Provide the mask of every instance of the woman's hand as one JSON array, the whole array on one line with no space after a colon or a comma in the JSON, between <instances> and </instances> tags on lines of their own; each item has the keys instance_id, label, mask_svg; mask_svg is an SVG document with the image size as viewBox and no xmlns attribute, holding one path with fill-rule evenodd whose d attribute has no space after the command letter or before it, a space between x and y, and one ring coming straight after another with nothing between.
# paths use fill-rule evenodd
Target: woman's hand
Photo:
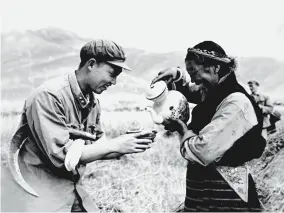
<instances>
[{"instance_id":1,"label":"woman's hand","mask_svg":"<svg viewBox=\"0 0 284 213\"><path fill-rule=\"evenodd\" d=\"M164 118L164 120L162 124L163 124L165 129L169 131L173 132L177 131L180 135L181 139L183 137L188 130L187 126L184 122L179 119L169 118Z\"/></svg>"},{"instance_id":2,"label":"woman's hand","mask_svg":"<svg viewBox=\"0 0 284 213\"><path fill-rule=\"evenodd\" d=\"M153 84L157 82L162 80L166 82L168 85L172 83L177 79L178 75L181 75L181 72L179 67L171 67L173 68L168 68L159 72L157 76L153 79L151 84Z\"/></svg>"}]
</instances>

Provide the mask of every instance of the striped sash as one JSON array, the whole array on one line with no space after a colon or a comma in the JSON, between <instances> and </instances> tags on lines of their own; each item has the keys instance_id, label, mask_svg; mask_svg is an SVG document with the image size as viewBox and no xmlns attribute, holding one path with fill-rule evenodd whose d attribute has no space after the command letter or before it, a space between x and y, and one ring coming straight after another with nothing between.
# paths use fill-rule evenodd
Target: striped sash
<instances>
[{"instance_id":1,"label":"striped sash","mask_svg":"<svg viewBox=\"0 0 284 213\"><path fill-rule=\"evenodd\" d=\"M217 212L222 211L260 211L260 206L256 192L253 180L246 179L248 183L246 186L250 186L247 191L247 202L244 201L235 190L215 168L211 167L209 168L205 167L195 166L189 165L187 173L186 186L185 211L213 211ZM224 174L224 169L222 173ZM225 172L229 173L228 171Z\"/></svg>"}]
</instances>

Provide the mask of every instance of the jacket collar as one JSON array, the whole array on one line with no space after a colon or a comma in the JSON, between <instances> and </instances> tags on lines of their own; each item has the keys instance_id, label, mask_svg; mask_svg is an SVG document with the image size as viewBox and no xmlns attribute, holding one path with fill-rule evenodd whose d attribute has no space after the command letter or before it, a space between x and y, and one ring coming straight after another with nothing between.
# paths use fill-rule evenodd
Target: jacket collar
<instances>
[{"instance_id":1,"label":"jacket collar","mask_svg":"<svg viewBox=\"0 0 284 213\"><path fill-rule=\"evenodd\" d=\"M86 97L83 95L82 90L81 90L76 77L75 71L71 73L70 73L68 77L70 86L75 99L76 99L79 104L80 107L84 109L84 108L89 107L94 107L96 104L96 100L93 92L92 92Z\"/></svg>"}]
</instances>

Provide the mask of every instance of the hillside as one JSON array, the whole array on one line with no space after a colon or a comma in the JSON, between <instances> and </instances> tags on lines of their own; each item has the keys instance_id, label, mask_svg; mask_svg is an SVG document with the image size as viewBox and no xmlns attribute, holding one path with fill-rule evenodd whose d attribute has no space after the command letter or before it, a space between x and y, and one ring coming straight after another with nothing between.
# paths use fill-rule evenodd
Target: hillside
<instances>
[{"instance_id":1,"label":"hillside","mask_svg":"<svg viewBox=\"0 0 284 213\"><path fill-rule=\"evenodd\" d=\"M133 155L123 156L120 160L106 161L97 161L88 166L87 171L83 179L83 183L97 204L106 209L116 205L125 212L137 212L141 211L154 212L169 212L176 208L184 200L185 192L185 182L186 161L181 157L177 140L174 135L168 136L158 127L159 133L152 148L143 153ZM14 31L1 35L2 46L1 53L2 60L1 85L1 110L6 107L8 114L2 113L1 146L1 163L6 166L8 144L17 127L20 118L19 114L15 116L10 112L21 110L23 101L33 89L45 80L76 69L79 63L79 48L90 39L83 38L71 32L56 28L47 28L34 31L18 32ZM133 68L133 73L122 73L118 78L117 84L99 96L103 110L102 117L102 124L108 137L114 137L123 134L134 126L135 122L139 121L144 129L156 129L148 112L141 112L145 103L144 93L151 80L159 71L168 67L180 65L183 69L185 52L151 53L141 49L126 48L129 66ZM256 182L260 199L265 211L284 211L284 205L283 199L284 193L283 189L284 165L284 123L277 122L277 133L269 137L266 149L261 158L253 160L250 168ZM249 79L259 80L263 91L284 102L282 92L284 88L284 62L268 58L246 58L238 57L239 65L237 75L244 86ZM9 198L9 202L15 199Z\"/></svg>"},{"instance_id":2,"label":"hillside","mask_svg":"<svg viewBox=\"0 0 284 213\"><path fill-rule=\"evenodd\" d=\"M2 47L1 51L2 61L2 70L1 89L2 99L7 100L16 100L23 99L30 93L32 89L40 84L45 80L69 71L76 69L79 63L79 53L80 47L90 39L82 38L71 32L56 28L46 28L41 30L20 32L14 31L7 33L1 35ZM119 77L120 82L108 92L112 93L117 91L140 94L150 82L153 77L161 70L173 66L179 66L184 67L184 61L185 52L151 53L141 49L130 48L126 48L129 66L133 68L133 73ZM245 86L248 79L254 79L260 82L263 91L277 98L282 98L282 92L284 88L284 77L283 73L284 67L284 62L275 60L270 58L241 58L237 58L239 62L238 77Z\"/></svg>"}]
</instances>

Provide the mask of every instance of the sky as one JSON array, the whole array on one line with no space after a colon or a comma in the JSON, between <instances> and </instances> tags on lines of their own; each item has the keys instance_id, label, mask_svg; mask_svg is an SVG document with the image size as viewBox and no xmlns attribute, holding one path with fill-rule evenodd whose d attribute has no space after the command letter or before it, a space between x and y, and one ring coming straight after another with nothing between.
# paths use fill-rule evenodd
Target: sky
<instances>
[{"instance_id":1,"label":"sky","mask_svg":"<svg viewBox=\"0 0 284 213\"><path fill-rule=\"evenodd\" d=\"M267 1L255 0L224 0L205 1L175 0L170 1L164 0L113 0L95 1L79 0L75 1L57 0L1 0L1 31L5 32L13 30L33 30L52 26L71 31L83 37L92 38L102 38L111 39L126 47L134 47L153 52L186 51L187 48L205 40L211 40L216 42L224 48L228 55L239 57L246 56L266 56L284 60L284 1L271 0Z\"/></svg>"}]
</instances>

